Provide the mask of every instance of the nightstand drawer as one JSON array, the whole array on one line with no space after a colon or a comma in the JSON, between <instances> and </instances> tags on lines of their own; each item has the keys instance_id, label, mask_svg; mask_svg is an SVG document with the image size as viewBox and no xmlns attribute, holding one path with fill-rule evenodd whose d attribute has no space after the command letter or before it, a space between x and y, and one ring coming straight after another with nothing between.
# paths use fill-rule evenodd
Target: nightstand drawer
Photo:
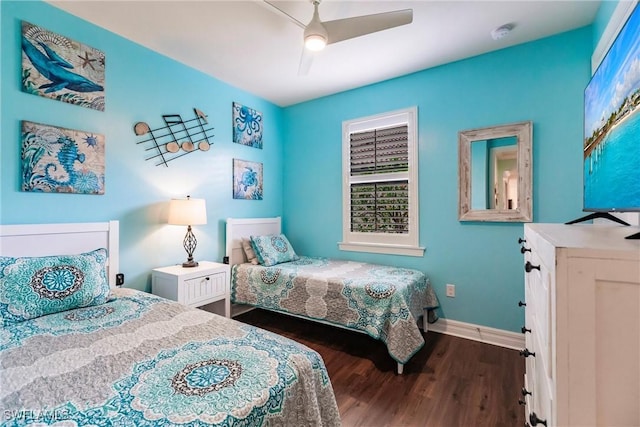
<instances>
[{"instance_id":1,"label":"nightstand drawer","mask_svg":"<svg viewBox=\"0 0 640 427\"><path fill-rule=\"evenodd\" d=\"M215 301L224 298L226 293L226 274L222 273L218 273L184 281L184 287L178 291L181 295L180 300L187 305L200 305Z\"/></svg>"}]
</instances>

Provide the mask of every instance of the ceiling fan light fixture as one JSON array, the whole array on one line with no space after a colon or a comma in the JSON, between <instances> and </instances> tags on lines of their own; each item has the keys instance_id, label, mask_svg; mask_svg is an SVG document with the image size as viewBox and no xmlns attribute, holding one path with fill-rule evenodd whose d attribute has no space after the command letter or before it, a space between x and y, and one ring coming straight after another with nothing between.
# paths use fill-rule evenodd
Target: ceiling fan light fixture
<instances>
[{"instance_id":1,"label":"ceiling fan light fixture","mask_svg":"<svg viewBox=\"0 0 640 427\"><path fill-rule=\"evenodd\" d=\"M304 42L306 48L312 51L318 51L323 50L327 43L327 38L320 34L311 34L306 36L305 37Z\"/></svg>"},{"instance_id":2,"label":"ceiling fan light fixture","mask_svg":"<svg viewBox=\"0 0 640 427\"><path fill-rule=\"evenodd\" d=\"M328 41L328 34L319 17L318 10L319 1L314 1L314 13L311 20L304 30L304 43L306 48L312 51L319 51L325 48Z\"/></svg>"}]
</instances>

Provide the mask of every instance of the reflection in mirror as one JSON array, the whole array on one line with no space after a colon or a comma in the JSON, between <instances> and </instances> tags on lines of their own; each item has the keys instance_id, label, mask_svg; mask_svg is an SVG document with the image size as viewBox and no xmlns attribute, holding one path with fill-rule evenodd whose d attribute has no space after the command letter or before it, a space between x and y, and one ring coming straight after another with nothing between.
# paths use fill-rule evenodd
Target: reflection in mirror
<instances>
[{"instance_id":1,"label":"reflection in mirror","mask_svg":"<svg viewBox=\"0 0 640 427\"><path fill-rule=\"evenodd\" d=\"M471 208L475 210L496 209L517 209L518 205L517 196L518 171L517 166L517 140L515 136L509 137L471 141L471 197Z\"/></svg>"},{"instance_id":2,"label":"reflection in mirror","mask_svg":"<svg viewBox=\"0 0 640 427\"><path fill-rule=\"evenodd\" d=\"M531 221L532 214L531 175L531 154L532 126L531 121L513 124L459 132L459 177L460 181L459 196L459 220L464 221L514 221L526 222Z\"/></svg>"}]
</instances>

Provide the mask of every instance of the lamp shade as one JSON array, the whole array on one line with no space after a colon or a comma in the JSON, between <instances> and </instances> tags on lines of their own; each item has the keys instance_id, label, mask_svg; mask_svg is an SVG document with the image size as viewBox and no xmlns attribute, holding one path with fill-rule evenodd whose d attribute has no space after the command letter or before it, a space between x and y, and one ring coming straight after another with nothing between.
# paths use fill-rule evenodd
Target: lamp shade
<instances>
[{"instance_id":1,"label":"lamp shade","mask_svg":"<svg viewBox=\"0 0 640 427\"><path fill-rule=\"evenodd\" d=\"M207 224L206 204L204 199L196 199L188 198L186 199L173 199L170 201L168 218L168 224L177 225L198 225Z\"/></svg>"}]
</instances>

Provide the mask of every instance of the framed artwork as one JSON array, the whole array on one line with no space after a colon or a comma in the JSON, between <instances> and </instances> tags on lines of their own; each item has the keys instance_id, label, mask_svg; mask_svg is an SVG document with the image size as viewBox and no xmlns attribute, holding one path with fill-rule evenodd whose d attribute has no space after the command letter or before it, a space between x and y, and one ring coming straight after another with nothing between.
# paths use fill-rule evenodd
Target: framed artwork
<instances>
[{"instance_id":1,"label":"framed artwork","mask_svg":"<svg viewBox=\"0 0 640 427\"><path fill-rule=\"evenodd\" d=\"M22 35L21 39L22 51L22 91L29 93L101 111L105 110L105 54L101 51L22 20Z\"/></svg>"},{"instance_id":2,"label":"framed artwork","mask_svg":"<svg viewBox=\"0 0 640 427\"><path fill-rule=\"evenodd\" d=\"M96 194L104 194L105 188L105 141L104 136L88 132L68 129L26 121L22 121L22 137L21 160L22 191L35 192Z\"/></svg>"},{"instance_id":3,"label":"framed artwork","mask_svg":"<svg viewBox=\"0 0 640 427\"><path fill-rule=\"evenodd\" d=\"M233 101L232 111L233 127L233 142L257 148L262 149L263 145L262 139L263 135L263 117L261 113L251 108L247 107Z\"/></svg>"},{"instance_id":4,"label":"framed artwork","mask_svg":"<svg viewBox=\"0 0 640 427\"><path fill-rule=\"evenodd\" d=\"M233 199L263 200L263 163L255 162L237 159L233 159Z\"/></svg>"}]
</instances>

